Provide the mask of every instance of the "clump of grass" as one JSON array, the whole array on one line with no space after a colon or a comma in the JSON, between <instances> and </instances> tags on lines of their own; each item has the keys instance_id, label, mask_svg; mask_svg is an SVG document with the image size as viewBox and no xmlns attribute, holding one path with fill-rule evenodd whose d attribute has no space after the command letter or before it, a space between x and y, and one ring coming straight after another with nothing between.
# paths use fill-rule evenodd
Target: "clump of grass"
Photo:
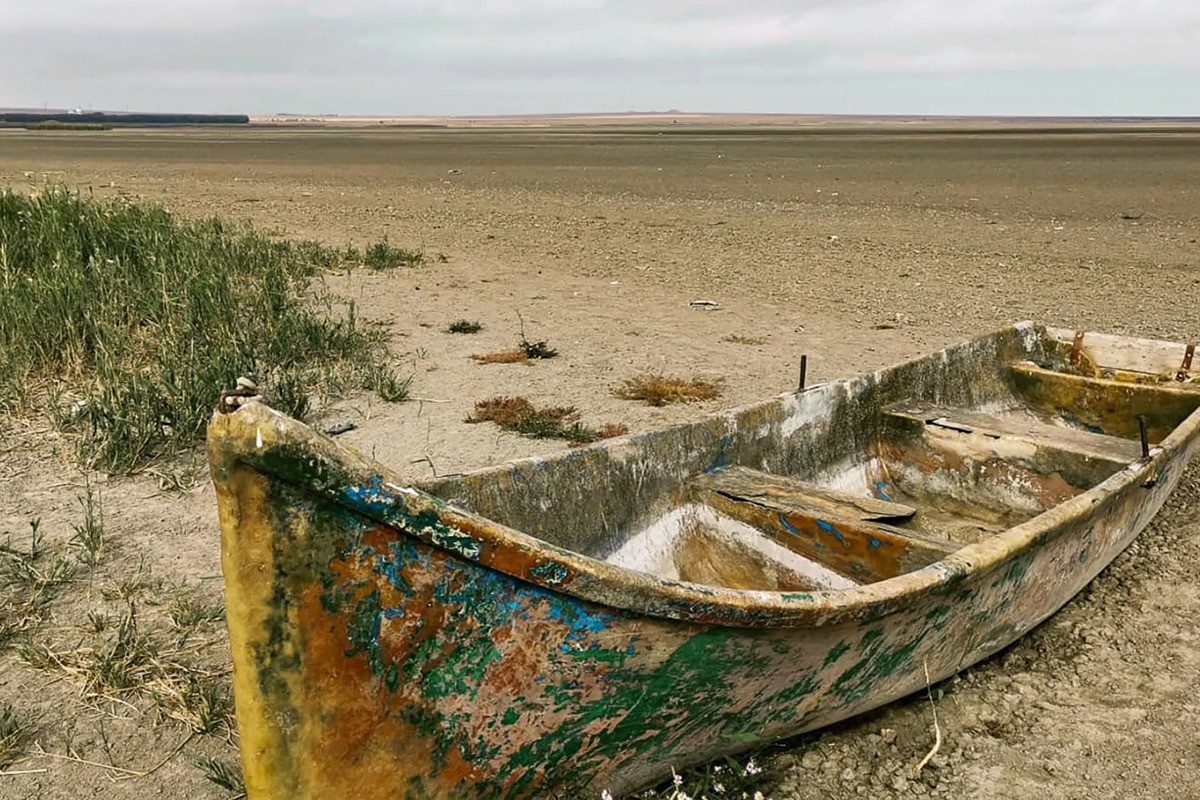
<instances>
[{"instance_id":1,"label":"clump of grass","mask_svg":"<svg viewBox=\"0 0 1200 800\"><path fill-rule=\"evenodd\" d=\"M373 391L382 399L387 402L400 402L405 400L409 397L412 380L412 376L399 376L393 368L385 363L377 363L367 370L363 380L364 388Z\"/></svg>"},{"instance_id":2,"label":"clump of grass","mask_svg":"<svg viewBox=\"0 0 1200 800\"><path fill-rule=\"evenodd\" d=\"M463 319L451 323L447 328L445 332L459 334L473 334L478 333L483 330L483 326L480 322Z\"/></svg>"},{"instance_id":3,"label":"clump of grass","mask_svg":"<svg viewBox=\"0 0 1200 800\"><path fill-rule=\"evenodd\" d=\"M22 756L25 748L33 738L34 724L30 718L14 709L10 704L6 703L0 706L0 770L7 768Z\"/></svg>"},{"instance_id":4,"label":"clump of grass","mask_svg":"<svg viewBox=\"0 0 1200 800\"><path fill-rule=\"evenodd\" d=\"M242 797L246 794L244 779L239 765L203 756L196 759L194 763L202 772L208 780L221 788L233 793L237 796Z\"/></svg>"},{"instance_id":5,"label":"clump of grass","mask_svg":"<svg viewBox=\"0 0 1200 800\"><path fill-rule=\"evenodd\" d=\"M84 494L79 499L83 512L83 522L73 525L74 535L71 541L81 552L81 559L87 566L94 567L100 563L104 544L104 528L102 498L99 491L88 482Z\"/></svg>"},{"instance_id":6,"label":"clump of grass","mask_svg":"<svg viewBox=\"0 0 1200 800\"><path fill-rule=\"evenodd\" d=\"M503 429L531 438L546 439L563 439L575 444L587 444L601 439L625 434L629 430L623 425L610 423L598 429L585 426L579 421L579 415L575 408L570 406L550 406L539 408L523 397L513 397L497 396L477 403L473 414L467 417L466 422L470 423L493 422Z\"/></svg>"},{"instance_id":7,"label":"clump of grass","mask_svg":"<svg viewBox=\"0 0 1200 800\"><path fill-rule=\"evenodd\" d=\"M98 634L108 630L111 624L111 619L105 612L92 610L88 612L85 629L94 634Z\"/></svg>"},{"instance_id":8,"label":"clump of grass","mask_svg":"<svg viewBox=\"0 0 1200 800\"><path fill-rule=\"evenodd\" d=\"M234 705L229 689L223 682L215 679L209 673L186 667L177 674L166 673L150 686L150 692L158 708L167 716L183 723L196 733L205 734L212 733L222 727L231 729L234 719Z\"/></svg>"},{"instance_id":9,"label":"clump of grass","mask_svg":"<svg viewBox=\"0 0 1200 800\"><path fill-rule=\"evenodd\" d=\"M12 614L12 620L18 621L17 629L25 629L30 618L36 618L74 576L77 566L62 552L48 552L41 547L38 528L40 523L35 519L31 524L33 531L33 539L29 551L20 550L0 544L0 587L5 590L0 607L0 621Z\"/></svg>"},{"instance_id":10,"label":"clump of grass","mask_svg":"<svg viewBox=\"0 0 1200 800\"><path fill-rule=\"evenodd\" d=\"M7 647L9 643L16 639L23 630L22 620L15 617L10 618L8 611L0 611L0 651Z\"/></svg>"},{"instance_id":11,"label":"clump of grass","mask_svg":"<svg viewBox=\"0 0 1200 800\"><path fill-rule=\"evenodd\" d=\"M721 383L697 378L690 380L651 373L645 373L627 379L613 391L615 395L623 399L643 400L650 406L661 406L672 403L696 402L716 398L722 393Z\"/></svg>"},{"instance_id":12,"label":"clump of grass","mask_svg":"<svg viewBox=\"0 0 1200 800\"><path fill-rule=\"evenodd\" d=\"M760 337L732 334L723 338L722 341L730 343L752 346L762 345L766 343L766 337Z\"/></svg>"},{"instance_id":13,"label":"clump of grass","mask_svg":"<svg viewBox=\"0 0 1200 800\"><path fill-rule=\"evenodd\" d=\"M383 328L358 323L353 308L317 307L306 294L312 280L344 259L345 253L311 242L277 242L249 227L230 225L218 219L182 222L160 207L121 200L98 200L55 187L35 197L0 189L0 360L0 414L44 410L60 428L77 434L79 460L112 473L129 473L155 459L185 451L200 441L218 393L246 373L264 375L263 393L280 398L288 412L307 410L306 394L377 386L393 398L404 394L386 374L387 350ZM368 265L414 261L412 254L383 242L367 250Z\"/></svg>"},{"instance_id":14,"label":"clump of grass","mask_svg":"<svg viewBox=\"0 0 1200 800\"><path fill-rule=\"evenodd\" d=\"M67 556L68 546L60 546L49 550L43 547L39 518L30 521L31 535L29 548L17 548L7 544L0 544L0 647L4 647L29 631L36 630L48 615L50 606L76 574L80 562Z\"/></svg>"},{"instance_id":15,"label":"clump of grass","mask_svg":"<svg viewBox=\"0 0 1200 800\"><path fill-rule=\"evenodd\" d=\"M378 271L384 271L406 266L417 266L425 262L425 256L423 250L411 250L391 245L386 238L367 247L364 254L364 263L368 268Z\"/></svg>"},{"instance_id":16,"label":"clump of grass","mask_svg":"<svg viewBox=\"0 0 1200 800\"><path fill-rule=\"evenodd\" d=\"M193 663L184 644L170 642L161 631L144 631L139 628L134 602L130 602L110 636L101 634L91 643L60 651L44 641L28 642L20 648L19 655L30 667L61 671L81 684L84 698L92 702L115 701L128 697L147 698L160 715L182 722L198 733L209 733L222 725L231 726L233 705L222 671L208 670Z\"/></svg>"},{"instance_id":17,"label":"clump of grass","mask_svg":"<svg viewBox=\"0 0 1200 800\"><path fill-rule=\"evenodd\" d=\"M556 357L559 352L555 349L551 348L545 340L533 341L529 341L522 336L519 347L528 359L548 359Z\"/></svg>"},{"instance_id":18,"label":"clump of grass","mask_svg":"<svg viewBox=\"0 0 1200 800\"><path fill-rule=\"evenodd\" d=\"M224 608L221 603L198 597L194 591L182 586L170 601L167 612L171 624L185 636L208 624L221 621L224 617Z\"/></svg>"}]
</instances>

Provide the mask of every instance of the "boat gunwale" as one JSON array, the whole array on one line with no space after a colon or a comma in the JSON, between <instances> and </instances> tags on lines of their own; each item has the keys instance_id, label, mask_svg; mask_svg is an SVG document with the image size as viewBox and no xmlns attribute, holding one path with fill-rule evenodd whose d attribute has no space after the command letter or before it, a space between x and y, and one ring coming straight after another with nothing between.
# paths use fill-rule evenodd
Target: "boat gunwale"
<instances>
[{"instance_id":1,"label":"boat gunwale","mask_svg":"<svg viewBox=\"0 0 1200 800\"><path fill-rule=\"evenodd\" d=\"M885 615L918 595L961 582L1018 558L1086 517L1105 499L1122 496L1137 486L1153 486L1162 469L1187 454L1200 435L1200 407L1183 420L1144 458L1138 459L1095 486L1030 519L979 542L970 544L923 568L877 582L844 589L791 592L734 589L665 579L564 548L490 519L450 505L375 462L262 403L252 402L229 414L214 414L209 443L215 478L237 463L273 478L297 485L265 464L268 455L298 444L344 480L317 485L312 482L297 487L320 495L385 526L445 551L445 531L400 524L381 510L390 503L403 505L403 516L431 510L452 535L467 536L477 546L451 548L454 557L477 563L544 589L631 613L691 623L746 627L799 627L836 624L851 619ZM671 427L680 428L737 415L799 396L790 391L768 399L718 412L700 421ZM878 380L882 374L939 355L935 352L875 371L829 382L823 387ZM539 560L537 572L506 569L496 556L519 551ZM952 347L966 347L1011 329L1046 329L1029 323L1020 323ZM591 446L601 448L638 440L655 430ZM505 469L535 456L462 474L476 474ZM369 485L374 494L363 502L351 495Z\"/></svg>"}]
</instances>

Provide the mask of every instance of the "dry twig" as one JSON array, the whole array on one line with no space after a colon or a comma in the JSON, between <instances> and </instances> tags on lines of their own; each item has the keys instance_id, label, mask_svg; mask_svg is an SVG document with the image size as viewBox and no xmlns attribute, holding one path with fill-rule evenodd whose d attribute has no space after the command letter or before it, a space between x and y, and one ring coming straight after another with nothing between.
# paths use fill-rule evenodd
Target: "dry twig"
<instances>
[{"instance_id":1,"label":"dry twig","mask_svg":"<svg viewBox=\"0 0 1200 800\"><path fill-rule=\"evenodd\" d=\"M931 749L925 756L916 766L914 770L915 774L919 775L923 769L939 751L942 743L942 735L937 718L936 708L933 698L927 662L923 660L923 665L926 682L927 693L930 704L935 732L935 741Z\"/></svg>"}]
</instances>

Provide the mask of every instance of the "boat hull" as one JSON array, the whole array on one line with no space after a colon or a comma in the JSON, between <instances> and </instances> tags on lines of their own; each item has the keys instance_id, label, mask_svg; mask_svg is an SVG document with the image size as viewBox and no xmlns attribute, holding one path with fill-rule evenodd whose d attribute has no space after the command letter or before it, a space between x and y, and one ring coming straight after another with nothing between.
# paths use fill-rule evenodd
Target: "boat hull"
<instances>
[{"instance_id":1,"label":"boat hull","mask_svg":"<svg viewBox=\"0 0 1200 800\"><path fill-rule=\"evenodd\" d=\"M1154 453L1081 495L1009 531L909 575L854 589L855 603L842 607L834 593L741 593L739 614L730 614L721 593L694 586L667 585L694 614L654 613L604 601L602 594L557 590L574 579L570 560L547 558L537 539L502 547L478 523L261 405L214 418L209 441L221 515L224 571L242 754L248 798L499 798L619 795L691 765L837 722L917 691L1007 646L1059 609L1120 553L1158 512L1197 447L1200 412L1194 413ZM769 601L799 610L790 616L753 610Z\"/></svg>"}]
</instances>

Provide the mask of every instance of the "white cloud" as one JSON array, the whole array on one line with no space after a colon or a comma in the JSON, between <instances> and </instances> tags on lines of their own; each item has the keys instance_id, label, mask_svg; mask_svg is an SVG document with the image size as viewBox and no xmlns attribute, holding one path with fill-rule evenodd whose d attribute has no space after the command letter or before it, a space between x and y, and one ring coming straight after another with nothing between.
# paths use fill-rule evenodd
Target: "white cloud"
<instances>
[{"instance_id":1,"label":"white cloud","mask_svg":"<svg viewBox=\"0 0 1200 800\"><path fill-rule=\"evenodd\" d=\"M386 108L366 86L420 87L410 95L444 97L449 110L466 113L504 101L488 86L504 85L515 105L571 102L573 108L600 108L615 97L642 100L657 90L664 108L676 97L695 98L704 108L727 108L752 96L778 110L800 110L789 82L857 75L884 83L899 74L966 77L1001 70L1018 71L1164 69L1176 74L1180 108L1193 101L1186 87L1200 69L1200 4L1192 0L630 0L72 0L35 2L2 0L0 71L6 78L0 102L78 104L86 93L94 104L145 105L191 87L224 108L245 108L275 94L277 107L401 113L436 109L398 107L403 92L390 97ZM869 113L873 95L866 91L861 110ZM712 90L690 84L703 79Z\"/></svg>"}]
</instances>

